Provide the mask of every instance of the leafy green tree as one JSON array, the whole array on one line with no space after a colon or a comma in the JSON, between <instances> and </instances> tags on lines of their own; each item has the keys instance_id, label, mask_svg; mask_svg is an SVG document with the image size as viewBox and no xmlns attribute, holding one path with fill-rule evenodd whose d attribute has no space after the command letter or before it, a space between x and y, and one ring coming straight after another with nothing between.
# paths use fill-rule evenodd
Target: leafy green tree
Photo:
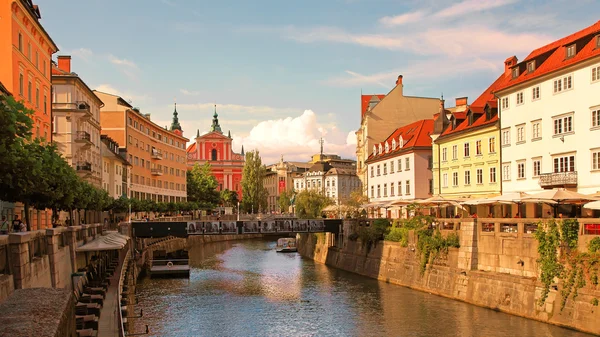
<instances>
[{"instance_id":1,"label":"leafy green tree","mask_svg":"<svg viewBox=\"0 0 600 337\"><path fill-rule=\"evenodd\" d=\"M263 165L258 150L254 150L246 153L243 171L242 186L242 197L241 207L247 212L253 212L266 209L267 205L268 192L263 183L264 177L266 173L266 169Z\"/></svg>"},{"instance_id":2,"label":"leafy green tree","mask_svg":"<svg viewBox=\"0 0 600 337\"><path fill-rule=\"evenodd\" d=\"M292 199L294 195L294 191L292 190L285 190L280 193L280 195L278 201L278 205L280 209L281 212L289 212L289 209L292 203Z\"/></svg>"},{"instance_id":3,"label":"leafy green tree","mask_svg":"<svg viewBox=\"0 0 600 337\"><path fill-rule=\"evenodd\" d=\"M225 189L220 192L220 200L222 205L226 207L230 207L237 206L238 200L238 196L237 192L229 190L230 189Z\"/></svg>"},{"instance_id":4,"label":"leafy green tree","mask_svg":"<svg viewBox=\"0 0 600 337\"><path fill-rule=\"evenodd\" d=\"M218 182L212 173L210 164L207 162L201 166L197 162L187 175L187 193L188 201L196 202L200 204L201 207L206 208L214 208L220 201L220 195L217 190Z\"/></svg>"},{"instance_id":5,"label":"leafy green tree","mask_svg":"<svg viewBox=\"0 0 600 337\"><path fill-rule=\"evenodd\" d=\"M362 216L361 212L362 206L368 202L368 197L359 189L358 189L351 192L349 196L344 200L342 201L342 205L341 209L343 213L344 213L346 217L354 218L358 218Z\"/></svg>"},{"instance_id":6,"label":"leafy green tree","mask_svg":"<svg viewBox=\"0 0 600 337\"><path fill-rule=\"evenodd\" d=\"M304 190L297 194L295 198L296 214L299 218L304 219L312 219L321 217L321 214L324 208L328 206L333 204L333 200L329 198L315 190L310 189Z\"/></svg>"}]
</instances>

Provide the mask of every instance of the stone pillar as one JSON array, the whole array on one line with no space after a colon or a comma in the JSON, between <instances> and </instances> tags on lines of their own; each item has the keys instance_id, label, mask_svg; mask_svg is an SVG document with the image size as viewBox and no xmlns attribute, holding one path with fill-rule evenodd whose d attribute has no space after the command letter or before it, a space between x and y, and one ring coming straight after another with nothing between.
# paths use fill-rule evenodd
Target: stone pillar
<instances>
[{"instance_id":1,"label":"stone pillar","mask_svg":"<svg viewBox=\"0 0 600 337\"><path fill-rule=\"evenodd\" d=\"M27 288L29 279L31 275L30 262L29 242L34 233L32 232L9 233L9 245L10 257L9 257L14 280L14 289L20 289Z\"/></svg>"},{"instance_id":2,"label":"stone pillar","mask_svg":"<svg viewBox=\"0 0 600 337\"><path fill-rule=\"evenodd\" d=\"M51 283L53 288L57 288L65 286L60 281L58 264L60 263L60 258L58 255L60 249L66 249L60 246L59 241L63 239L63 246L67 247L66 246L66 236L62 234L66 229L62 227L58 227L56 228L50 228L46 229L47 254L49 258L51 277Z\"/></svg>"},{"instance_id":3,"label":"stone pillar","mask_svg":"<svg viewBox=\"0 0 600 337\"><path fill-rule=\"evenodd\" d=\"M458 268L468 270L476 270L478 267L478 230L477 218L472 219L466 219L461 222L460 237L460 246L458 256Z\"/></svg>"},{"instance_id":4,"label":"stone pillar","mask_svg":"<svg viewBox=\"0 0 600 337\"><path fill-rule=\"evenodd\" d=\"M77 246L77 232L81 230L80 226L70 226L66 229L65 242L65 246L68 246L72 269L71 272L74 273L77 271L76 254L75 250Z\"/></svg>"}]
</instances>

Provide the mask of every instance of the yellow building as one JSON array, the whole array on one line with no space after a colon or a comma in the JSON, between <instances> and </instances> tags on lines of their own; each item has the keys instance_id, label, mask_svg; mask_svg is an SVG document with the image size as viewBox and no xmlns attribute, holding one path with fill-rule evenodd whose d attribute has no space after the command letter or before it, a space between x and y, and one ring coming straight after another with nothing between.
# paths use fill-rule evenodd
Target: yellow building
<instances>
[{"instance_id":1,"label":"yellow building","mask_svg":"<svg viewBox=\"0 0 600 337\"><path fill-rule=\"evenodd\" d=\"M433 141L433 174L434 194L443 196L450 199L486 197L501 194L500 165L499 127L497 104L492 94L493 85L469 106L466 97L456 99L456 108L444 109L442 100L440 113L435 116L434 131L431 136Z\"/></svg>"}]
</instances>

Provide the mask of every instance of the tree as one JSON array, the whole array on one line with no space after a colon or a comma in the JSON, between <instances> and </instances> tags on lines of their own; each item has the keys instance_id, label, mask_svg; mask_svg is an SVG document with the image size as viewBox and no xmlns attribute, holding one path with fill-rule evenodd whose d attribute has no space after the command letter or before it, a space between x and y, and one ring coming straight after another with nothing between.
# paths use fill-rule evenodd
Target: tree
<instances>
[{"instance_id":1,"label":"tree","mask_svg":"<svg viewBox=\"0 0 600 337\"><path fill-rule=\"evenodd\" d=\"M220 200L222 205L226 207L234 207L237 205L238 201L238 196L237 192L229 190L230 189L225 189L220 192Z\"/></svg>"},{"instance_id":2,"label":"tree","mask_svg":"<svg viewBox=\"0 0 600 337\"><path fill-rule=\"evenodd\" d=\"M206 208L213 209L220 201L220 195L217 190L218 182L212 174L210 163L206 162L202 167L197 162L187 174L187 195L188 201L190 201L198 203L200 208Z\"/></svg>"},{"instance_id":3,"label":"tree","mask_svg":"<svg viewBox=\"0 0 600 337\"><path fill-rule=\"evenodd\" d=\"M266 169L263 165L258 150L254 150L246 153L242 181L242 194L243 196L241 206L247 212L252 212L267 208L268 191L263 184L263 180L266 173Z\"/></svg>"},{"instance_id":4,"label":"tree","mask_svg":"<svg viewBox=\"0 0 600 337\"><path fill-rule=\"evenodd\" d=\"M321 217L321 214L324 208L328 206L333 204L333 200L317 191L312 189L308 189L300 192L295 196L296 214L300 219L313 219Z\"/></svg>"},{"instance_id":5,"label":"tree","mask_svg":"<svg viewBox=\"0 0 600 337\"><path fill-rule=\"evenodd\" d=\"M281 212L289 212L289 207L291 206L292 202L292 198L294 195L294 191L292 190L285 190L280 193L280 194L278 202L278 206L279 206Z\"/></svg>"},{"instance_id":6,"label":"tree","mask_svg":"<svg viewBox=\"0 0 600 337\"><path fill-rule=\"evenodd\" d=\"M356 189L350 193L349 197L342 201L342 211L345 215L347 217L353 218L357 218L361 216L361 212L362 206L368 202L368 198L360 189Z\"/></svg>"}]
</instances>

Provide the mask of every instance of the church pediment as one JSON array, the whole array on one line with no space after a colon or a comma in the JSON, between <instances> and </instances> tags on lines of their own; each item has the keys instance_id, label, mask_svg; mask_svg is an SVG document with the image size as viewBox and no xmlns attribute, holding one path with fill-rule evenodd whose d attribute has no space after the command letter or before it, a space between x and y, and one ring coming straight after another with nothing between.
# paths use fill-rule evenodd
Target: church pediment
<instances>
[{"instance_id":1,"label":"church pediment","mask_svg":"<svg viewBox=\"0 0 600 337\"><path fill-rule=\"evenodd\" d=\"M206 134L200 136L199 139L220 139L231 140L231 139L221 133L214 131L215 132L210 132Z\"/></svg>"}]
</instances>

